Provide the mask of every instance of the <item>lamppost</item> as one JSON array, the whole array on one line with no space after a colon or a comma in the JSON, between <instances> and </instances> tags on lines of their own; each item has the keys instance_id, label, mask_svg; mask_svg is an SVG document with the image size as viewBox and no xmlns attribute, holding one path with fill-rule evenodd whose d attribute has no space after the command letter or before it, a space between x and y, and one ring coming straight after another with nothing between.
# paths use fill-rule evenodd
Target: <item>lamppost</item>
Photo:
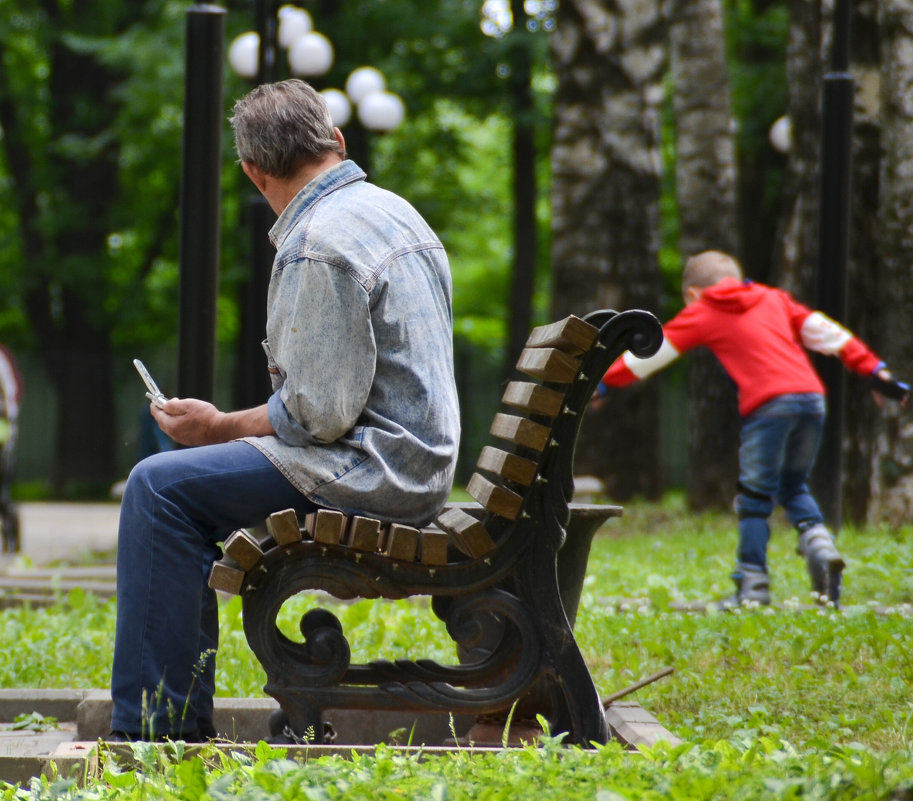
<instances>
[{"instance_id":1,"label":"lamppost","mask_svg":"<svg viewBox=\"0 0 913 801\"><path fill-rule=\"evenodd\" d=\"M855 84L849 69L852 6L848 0L836 0L834 10L833 37L829 71L824 75L822 97L822 146L820 176L819 238L816 294L816 307L833 318L842 321L846 319L851 199L853 106ZM813 482L825 516L836 534L841 529L843 512L842 488L845 372L837 359L821 359L819 368L828 392L829 411Z\"/></svg>"},{"instance_id":2,"label":"lamppost","mask_svg":"<svg viewBox=\"0 0 913 801\"><path fill-rule=\"evenodd\" d=\"M279 78L279 53L284 50L287 58L287 73L315 82L328 73L334 64L335 54L331 40L314 29L313 20L307 11L298 7L256 0L257 31L244 32L233 40L228 49L228 62L235 73L258 83L271 82ZM266 314L266 295L274 252L268 240L268 232L276 217L257 192L248 200L248 220L250 232L250 260L248 282L244 295L237 367L236 394L239 406L245 408L261 404L270 392L262 365L263 357L258 344L265 332ZM364 131L390 132L401 124L405 116L405 105L399 96L387 90L386 81L382 73L374 67L364 66L354 70L345 82L345 89L325 88L321 92L326 100L335 126L345 130L348 150L367 172L367 144ZM352 120L354 107L360 126L346 127Z\"/></svg>"}]
</instances>

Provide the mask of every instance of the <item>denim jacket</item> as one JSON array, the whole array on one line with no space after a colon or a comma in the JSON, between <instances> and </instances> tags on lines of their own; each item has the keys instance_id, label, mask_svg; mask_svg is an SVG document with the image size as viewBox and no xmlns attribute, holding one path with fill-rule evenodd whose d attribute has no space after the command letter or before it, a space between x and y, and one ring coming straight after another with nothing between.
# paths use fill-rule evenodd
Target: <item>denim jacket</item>
<instances>
[{"instance_id":1,"label":"denim jacket","mask_svg":"<svg viewBox=\"0 0 913 801\"><path fill-rule=\"evenodd\" d=\"M449 264L442 244L421 216L402 198L366 182L364 173L352 161L344 161L310 181L283 211L269 235L277 249L268 292L267 338L264 343L274 392L268 402L269 419L277 435L245 439L262 451L304 495L316 504L405 523L422 524L432 519L444 504L452 486L460 432L458 402L453 371L451 290Z\"/></svg>"}]
</instances>

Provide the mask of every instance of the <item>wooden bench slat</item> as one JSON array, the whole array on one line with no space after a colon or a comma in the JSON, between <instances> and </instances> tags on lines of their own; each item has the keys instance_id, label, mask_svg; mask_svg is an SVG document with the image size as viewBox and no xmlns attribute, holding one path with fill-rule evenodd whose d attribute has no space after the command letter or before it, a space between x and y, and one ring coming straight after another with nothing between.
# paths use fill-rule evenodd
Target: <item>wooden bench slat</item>
<instances>
[{"instance_id":1,"label":"wooden bench slat","mask_svg":"<svg viewBox=\"0 0 913 801\"><path fill-rule=\"evenodd\" d=\"M529 486L535 478L538 468L537 462L517 455L508 453L492 446L484 446L477 463L477 468L482 469L524 486Z\"/></svg>"},{"instance_id":2,"label":"wooden bench slat","mask_svg":"<svg viewBox=\"0 0 913 801\"><path fill-rule=\"evenodd\" d=\"M569 383L573 382L580 368L580 361L557 348L526 348L521 353L516 365L517 370L545 381L557 383Z\"/></svg>"},{"instance_id":3,"label":"wooden bench slat","mask_svg":"<svg viewBox=\"0 0 913 801\"><path fill-rule=\"evenodd\" d=\"M230 559L223 559L213 563L208 581L208 585L211 589L236 595L240 594L245 580L246 572Z\"/></svg>"},{"instance_id":4,"label":"wooden bench slat","mask_svg":"<svg viewBox=\"0 0 913 801\"><path fill-rule=\"evenodd\" d=\"M316 512L309 513L306 517L305 524L315 542L327 545L336 545L340 544L345 533L347 519L343 513L335 510L321 509Z\"/></svg>"},{"instance_id":5,"label":"wooden bench slat","mask_svg":"<svg viewBox=\"0 0 913 801\"><path fill-rule=\"evenodd\" d=\"M266 521L266 527L269 534L279 546L291 545L302 540L302 535L295 509L287 509L271 514Z\"/></svg>"},{"instance_id":6,"label":"wooden bench slat","mask_svg":"<svg viewBox=\"0 0 913 801\"><path fill-rule=\"evenodd\" d=\"M548 442L550 428L543 425L522 417L497 412L490 428L490 433L499 438L538 451L542 451Z\"/></svg>"},{"instance_id":7,"label":"wooden bench slat","mask_svg":"<svg viewBox=\"0 0 913 801\"><path fill-rule=\"evenodd\" d=\"M381 551L387 557L402 561L414 561L418 555L420 532L416 528L400 524L391 524L384 533Z\"/></svg>"},{"instance_id":8,"label":"wooden bench slat","mask_svg":"<svg viewBox=\"0 0 913 801\"><path fill-rule=\"evenodd\" d=\"M419 547L419 558L422 564L430 566L438 566L446 564L447 558L448 535L443 531L432 529L424 529L420 532Z\"/></svg>"},{"instance_id":9,"label":"wooden bench slat","mask_svg":"<svg viewBox=\"0 0 913 801\"><path fill-rule=\"evenodd\" d=\"M507 519L514 520L519 514L522 507L523 498L516 493L503 487L498 486L477 473L473 473L467 485L466 490L475 500L491 512Z\"/></svg>"},{"instance_id":10,"label":"wooden bench slat","mask_svg":"<svg viewBox=\"0 0 913 801\"><path fill-rule=\"evenodd\" d=\"M345 545L356 550L367 552L374 552L378 550L381 536L381 522L375 519L356 515L351 518L344 541Z\"/></svg>"},{"instance_id":11,"label":"wooden bench slat","mask_svg":"<svg viewBox=\"0 0 913 801\"><path fill-rule=\"evenodd\" d=\"M248 531L241 529L233 533L225 540L223 548L225 554L230 557L245 571L251 570L263 557L263 552L258 541Z\"/></svg>"},{"instance_id":12,"label":"wooden bench slat","mask_svg":"<svg viewBox=\"0 0 913 801\"><path fill-rule=\"evenodd\" d=\"M598 329L579 318L572 315L563 320L535 328L530 334L526 342L526 347L555 347L574 355L578 355L590 349L598 336Z\"/></svg>"},{"instance_id":13,"label":"wooden bench slat","mask_svg":"<svg viewBox=\"0 0 913 801\"><path fill-rule=\"evenodd\" d=\"M564 393L543 385L530 382L512 381L507 386L501 399L503 404L534 414L546 416L552 418L557 417L564 404Z\"/></svg>"},{"instance_id":14,"label":"wooden bench slat","mask_svg":"<svg viewBox=\"0 0 913 801\"><path fill-rule=\"evenodd\" d=\"M450 535L454 545L461 552L474 559L483 557L495 549L494 542L481 521L458 508L454 508L446 511L437 518L436 522L442 529Z\"/></svg>"}]
</instances>

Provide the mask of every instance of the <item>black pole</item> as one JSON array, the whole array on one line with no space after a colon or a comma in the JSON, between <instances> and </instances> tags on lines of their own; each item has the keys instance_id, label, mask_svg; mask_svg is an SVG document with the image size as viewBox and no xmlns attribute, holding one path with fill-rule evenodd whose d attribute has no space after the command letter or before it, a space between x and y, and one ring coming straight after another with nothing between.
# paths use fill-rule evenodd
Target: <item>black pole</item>
<instances>
[{"instance_id":1,"label":"black pole","mask_svg":"<svg viewBox=\"0 0 913 801\"><path fill-rule=\"evenodd\" d=\"M260 45L258 57L258 67L257 80L258 84L274 82L277 78L278 63L277 58L277 37L278 3L273 0L256 0L256 22Z\"/></svg>"},{"instance_id":2,"label":"black pole","mask_svg":"<svg viewBox=\"0 0 913 801\"><path fill-rule=\"evenodd\" d=\"M270 389L264 354L258 343L265 337L266 316L266 298L270 272L275 252L268 239L268 233L276 217L262 196L254 192L247 202L247 222L250 229L248 276L241 289L241 329L237 352L238 360L236 375L236 404L242 408L249 408L264 403L270 395ZM273 0L257 0L255 10L257 28L260 44L256 82L260 84L274 82L278 75L277 37L278 3Z\"/></svg>"},{"instance_id":3,"label":"black pole","mask_svg":"<svg viewBox=\"0 0 913 801\"><path fill-rule=\"evenodd\" d=\"M851 36L850 28L852 9L848 0L837 0L834 12L834 31L830 69L824 76L822 103L822 144L819 217L819 259L817 273L816 306L827 315L841 322L847 319L847 273L850 244L852 143L854 81L848 71ZM815 491L825 517L835 533L842 527L843 497L842 493L845 372L838 359L826 358L819 361L819 370L827 388L829 412L814 478Z\"/></svg>"},{"instance_id":4,"label":"black pole","mask_svg":"<svg viewBox=\"0 0 913 801\"><path fill-rule=\"evenodd\" d=\"M178 371L177 391L179 396L212 400L214 387L215 334L219 260L222 86L225 10L217 6L197 4L187 11L184 122L179 238L180 282L179 286Z\"/></svg>"},{"instance_id":5,"label":"black pole","mask_svg":"<svg viewBox=\"0 0 913 801\"><path fill-rule=\"evenodd\" d=\"M239 333L236 401L239 408L252 408L265 402L269 397L271 389L264 353L260 344L266 333L266 301L272 264L276 252L267 236L277 217L260 193L254 193L248 199L246 220L249 231L249 272L242 289L241 308L241 329Z\"/></svg>"}]
</instances>

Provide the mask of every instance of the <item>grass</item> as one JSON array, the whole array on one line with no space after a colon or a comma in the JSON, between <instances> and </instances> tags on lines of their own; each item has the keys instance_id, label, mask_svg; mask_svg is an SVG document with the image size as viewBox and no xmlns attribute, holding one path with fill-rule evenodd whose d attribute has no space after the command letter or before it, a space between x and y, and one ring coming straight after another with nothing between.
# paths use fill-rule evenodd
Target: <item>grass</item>
<instances>
[{"instance_id":1,"label":"grass","mask_svg":"<svg viewBox=\"0 0 913 801\"><path fill-rule=\"evenodd\" d=\"M704 614L675 611L670 607L728 596L735 539L732 513L690 514L679 497L657 504L629 503L622 519L611 521L595 538L575 631L601 694L608 695L667 665L674 674L631 695L685 743L677 748L659 746L634 762L614 745L584 753L555 746L494 756L420 761L382 749L375 758L294 766L270 754L200 757L194 768L155 762L145 772L164 778L143 796L132 778L120 779L112 772L92 785L100 799L120 784L120 797L167 797L177 781L174 798L512 798L534 793L539 798L595 798L599 801L644 798L913 798L913 528L845 529L838 543L848 563L842 611L812 605L803 560L795 554L795 536L783 520L776 520L770 549L773 607ZM109 684L114 605L75 591L51 609L3 610L0 687L103 687ZM424 599L395 602L376 600L334 605L353 647L353 660L425 656L450 662L454 649ZM235 696L260 696L265 677L248 649L240 624L240 604L236 599L221 606L220 694ZM296 598L282 620L290 631L309 601ZM51 783L29 797L49 799L67 788Z\"/></svg>"}]
</instances>

